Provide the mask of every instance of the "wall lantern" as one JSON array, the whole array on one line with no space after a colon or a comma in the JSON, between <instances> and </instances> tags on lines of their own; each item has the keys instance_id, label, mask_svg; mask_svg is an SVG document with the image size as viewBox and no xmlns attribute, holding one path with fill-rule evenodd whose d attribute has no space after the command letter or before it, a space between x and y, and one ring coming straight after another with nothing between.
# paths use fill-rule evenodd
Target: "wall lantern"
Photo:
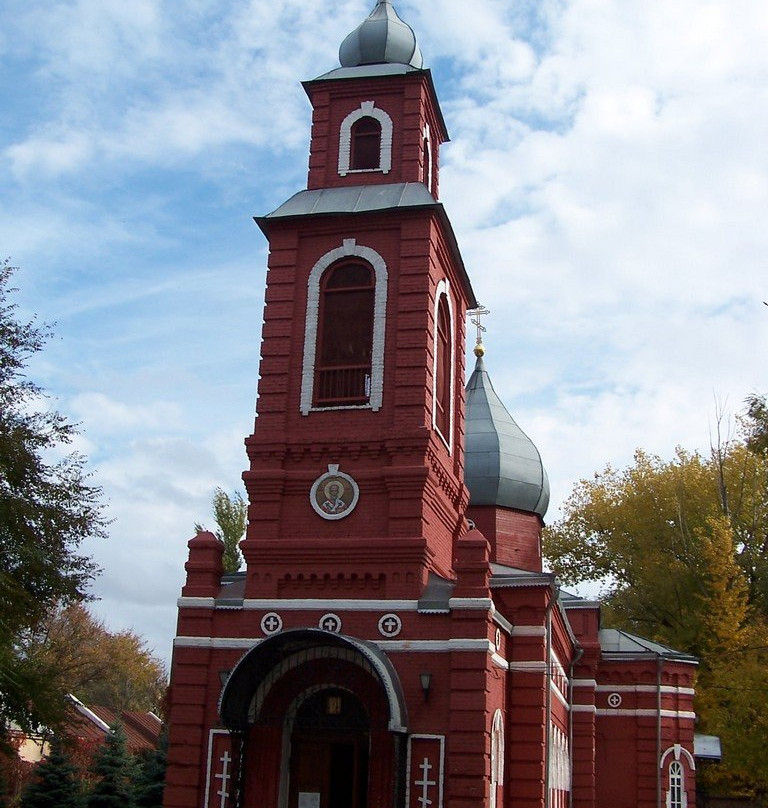
<instances>
[{"instance_id":1,"label":"wall lantern","mask_svg":"<svg viewBox=\"0 0 768 808\"><path fill-rule=\"evenodd\" d=\"M427 701L428 700L431 683L432 674L428 672L424 672L420 674L420 680L421 686L424 696L424 700Z\"/></svg>"}]
</instances>

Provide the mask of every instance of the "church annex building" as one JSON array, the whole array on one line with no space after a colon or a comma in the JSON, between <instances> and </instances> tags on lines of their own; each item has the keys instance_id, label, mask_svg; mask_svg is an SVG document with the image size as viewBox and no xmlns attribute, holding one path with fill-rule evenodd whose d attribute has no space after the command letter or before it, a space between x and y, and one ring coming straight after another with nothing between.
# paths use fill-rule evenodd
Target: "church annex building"
<instances>
[{"instance_id":1,"label":"church annex building","mask_svg":"<svg viewBox=\"0 0 768 808\"><path fill-rule=\"evenodd\" d=\"M542 567L540 537L550 489L539 453L496 396L478 344L474 369L465 388L465 313L479 307L450 222L439 200L440 145L449 140L430 72L424 67L415 34L383 0L340 47L340 66L304 84L313 112L307 187L256 222L270 242L257 411L253 434L247 437L249 524L242 547L247 569L233 576L222 576L222 543L204 531L190 541L171 674L166 808L683 808L695 806L694 659L625 632L600 629L600 604L568 595Z\"/></svg>"}]
</instances>

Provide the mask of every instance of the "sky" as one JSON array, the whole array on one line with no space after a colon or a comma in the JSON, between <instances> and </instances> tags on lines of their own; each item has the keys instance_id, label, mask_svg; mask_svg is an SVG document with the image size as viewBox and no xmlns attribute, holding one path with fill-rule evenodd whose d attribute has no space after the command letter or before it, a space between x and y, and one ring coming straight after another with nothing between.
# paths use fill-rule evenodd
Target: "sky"
<instances>
[{"instance_id":1,"label":"sky","mask_svg":"<svg viewBox=\"0 0 768 808\"><path fill-rule=\"evenodd\" d=\"M300 83L338 67L338 45L373 7L373 0L3 0L0 4L0 256L13 259L19 316L55 323L55 336L30 364L29 375L49 392L49 405L81 425L75 448L88 456L93 483L103 487L109 537L83 546L102 568L92 609L113 630L134 629L160 659L169 659L187 548L195 521L213 527L210 503L216 485L235 493L246 465L243 438L253 430L267 246L251 216L266 214L305 186L311 109ZM485 363L498 394L540 451L552 485L551 523L576 482L607 466L628 466L637 447L670 459L676 446L707 452L719 414L732 421L750 392L768 392L768 86L768 9L762 0L399 0L394 7L414 29L433 77L452 140L441 149L441 198L453 224L478 300L488 307Z\"/></svg>"}]
</instances>

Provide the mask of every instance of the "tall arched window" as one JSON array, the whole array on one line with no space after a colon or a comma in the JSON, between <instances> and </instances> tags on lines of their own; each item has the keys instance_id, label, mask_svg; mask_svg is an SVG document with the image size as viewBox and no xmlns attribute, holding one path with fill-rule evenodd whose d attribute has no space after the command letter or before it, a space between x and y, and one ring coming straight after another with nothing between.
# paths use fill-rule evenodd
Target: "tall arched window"
<instances>
[{"instance_id":1,"label":"tall arched window","mask_svg":"<svg viewBox=\"0 0 768 808\"><path fill-rule=\"evenodd\" d=\"M313 406L342 406L368 403L371 392L371 364L373 344L374 300L375 279L372 268L363 262L340 262L329 268L322 277L315 368Z\"/></svg>"},{"instance_id":2,"label":"tall arched window","mask_svg":"<svg viewBox=\"0 0 768 808\"><path fill-rule=\"evenodd\" d=\"M351 139L350 170L357 170L376 169L380 168L382 128L380 122L370 116L364 116L355 121L351 128Z\"/></svg>"},{"instance_id":3,"label":"tall arched window","mask_svg":"<svg viewBox=\"0 0 768 808\"><path fill-rule=\"evenodd\" d=\"M685 769L683 761L687 761L688 769L695 771L695 761L693 755L680 744L675 744L662 754L659 767L664 770L666 766L666 762L669 757L673 757L668 766L667 773L666 808L687 808L688 800L685 785Z\"/></svg>"},{"instance_id":4,"label":"tall arched window","mask_svg":"<svg viewBox=\"0 0 768 808\"><path fill-rule=\"evenodd\" d=\"M667 808L686 808L687 804L687 797L684 787L684 779L683 766L680 761L671 761L669 768L669 789L667 795Z\"/></svg>"},{"instance_id":5,"label":"tall arched window","mask_svg":"<svg viewBox=\"0 0 768 808\"><path fill-rule=\"evenodd\" d=\"M438 304L436 325L437 335L436 339L435 414L435 424L445 438L449 438L450 434L451 347L450 316L446 296L441 294Z\"/></svg>"},{"instance_id":6,"label":"tall arched window","mask_svg":"<svg viewBox=\"0 0 768 808\"><path fill-rule=\"evenodd\" d=\"M494 714L491 732L491 752L490 803L490 808L494 808L504 800L498 800L499 794L499 789L503 787L504 779L504 760L505 750L503 716L501 710L497 709Z\"/></svg>"},{"instance_id":7,"label":"tall arched window","mask_svg":"<svg viewBox=\"0 0 768 808\"><path fill-rule=\"evenodd\" d=\"M301 414L308 415L311 410L332 407L367 407L377 412L381 407L383 399L384 359L388 271L382 255L369 247L358 244L354 238L345 238L340 246L330 250L319 258L307 278L307 299L300 404ZM368 377L362 369L362 395L360 391L359 375L354 395L344 395L342 366L348 363L339 355L343 350L343 335L358 334L356 353L359 363L353 360L347 364L368 367ZM373 314L370 313L371 286L373 290ZM351 266L362 267L362 270L341 270ZM344 313L341 318L333 315L340 310ZM338 346L337 362L332 357Z\"/></svg>"},{"instance_id":8,"label":"tall arched window","mask_svg":"<svg viewBox=\"0 0 768 808\"><path fill-rule=\"evenodd\" d=\"M432 393L433 413L432 419L433 427L442 438L450 451L452 452L453 412L455 348L453 312L448 279L443 279L437 285L434 311L433 374L433 389Z\"/></svg>"}]
</instances>

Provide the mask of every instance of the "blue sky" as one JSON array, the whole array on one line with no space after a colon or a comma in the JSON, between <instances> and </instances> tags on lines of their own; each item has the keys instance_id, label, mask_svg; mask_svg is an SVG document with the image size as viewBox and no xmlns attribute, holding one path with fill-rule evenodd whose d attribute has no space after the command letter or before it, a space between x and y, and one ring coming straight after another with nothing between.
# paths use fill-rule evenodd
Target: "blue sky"
<instances>
[{"instance_id":1,"label":"blue sky","mask_svg":"<svg viewBox=\"0 0 768 808\"><path fill-rule=\"evenodd\" d=\"M135 628L162 657L169 657L187 542L195 521L211 524L210 497L216 485L235 491L246 462L242 440L251 431L257 380L267 243L250 217L268 212L305 185L311 108L299 83L337 67L337 45L370 11L372 0L309 3L293 0L4 0L0 34L0 180L0 253L21 267L16 279L22 313L56 323L56 336L29 369L60 410L83 425L77 447L87 454L113 520L108 540L88 546L105 571L95 586L96 611L113 629ZM432 69L452 141L442 148L441 199L451 217L479 300L489 307L486 362L499 395L542 453L554 489L550 521L576 481L607 465L627 465L636 446L669 458L676 445L707 450L718 407L734 414L750 391L768 391L768 269L768 14L763 3L746 0L408 0L394 5L416 32L428 67Z\"/></svg>"}]
</instances>

